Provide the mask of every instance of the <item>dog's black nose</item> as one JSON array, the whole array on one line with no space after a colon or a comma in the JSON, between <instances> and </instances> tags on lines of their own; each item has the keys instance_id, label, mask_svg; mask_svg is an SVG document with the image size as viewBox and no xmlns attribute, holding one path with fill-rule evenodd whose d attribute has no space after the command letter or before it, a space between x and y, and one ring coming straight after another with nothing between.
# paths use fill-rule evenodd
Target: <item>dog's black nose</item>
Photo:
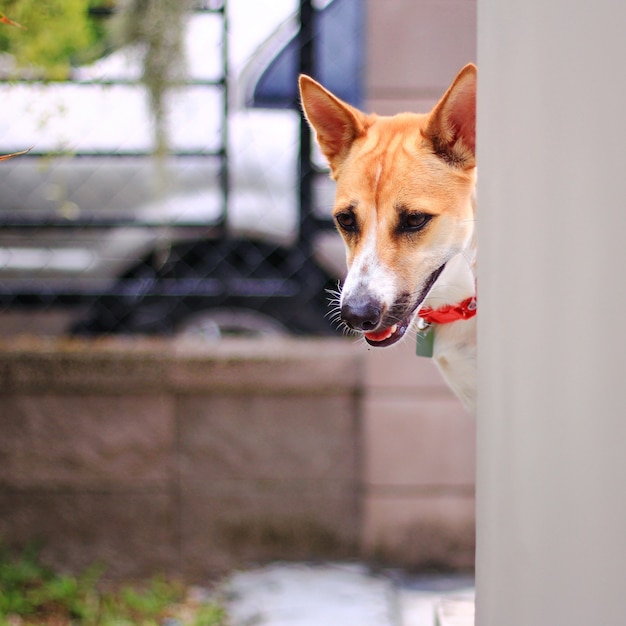
<instances>
[{"instance_id":1,"label":"dog's black nose","mask_svg":"<svg viewBox=\"0 0 626 626\"><path fill-rule=\"evenodd\" d=\"M370 300L363 300L365 301L347 302L341 305L341 319L351 328L355 330L368 331L374 330L379 324L381 319L381 308L377 303Z\"/></svg>"}]
</instances>

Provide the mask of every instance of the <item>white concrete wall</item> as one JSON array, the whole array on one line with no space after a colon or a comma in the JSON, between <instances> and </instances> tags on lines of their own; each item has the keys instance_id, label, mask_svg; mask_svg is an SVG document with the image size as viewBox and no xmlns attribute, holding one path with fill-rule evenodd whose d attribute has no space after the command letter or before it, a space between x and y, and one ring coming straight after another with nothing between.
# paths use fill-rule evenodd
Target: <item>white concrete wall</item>
<instances>
[{"instance_id":1,"label":"white concrete wall","mask_svg":"<svg viewBox=\"0 0 626 626\"><path fill-rule=\"evenodd\" d=\"M478 0L480 214L478 483L477 618L478 626L588 626L626 623L624 588L626 565L626 334L624 316L626 309L626 175L625 171L626 107L626 4L607 0L574 3L569 0Z\"/></svg>"}]
</instances>

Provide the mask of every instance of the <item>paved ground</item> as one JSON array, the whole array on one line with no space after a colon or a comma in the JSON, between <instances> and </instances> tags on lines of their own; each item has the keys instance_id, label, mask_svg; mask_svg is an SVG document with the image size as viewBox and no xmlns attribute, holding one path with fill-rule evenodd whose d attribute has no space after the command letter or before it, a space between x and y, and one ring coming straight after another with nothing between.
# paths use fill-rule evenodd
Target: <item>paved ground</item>
<instances>
[{"instance_id":1,"label":"paved ground","mask_svg":"<svg viewBox=\"0 0 626 626\"><path fill-rule=\"evenodd\" d=\"M226 585L229 612L234 626L469 626L474 624L473 581L470 577L452 576L410 576L394 570L374 575L364 566L357 564L333 564L317 565L295 564L273 564L263 568L233 574Z\"/></svg>"}]
</instances>

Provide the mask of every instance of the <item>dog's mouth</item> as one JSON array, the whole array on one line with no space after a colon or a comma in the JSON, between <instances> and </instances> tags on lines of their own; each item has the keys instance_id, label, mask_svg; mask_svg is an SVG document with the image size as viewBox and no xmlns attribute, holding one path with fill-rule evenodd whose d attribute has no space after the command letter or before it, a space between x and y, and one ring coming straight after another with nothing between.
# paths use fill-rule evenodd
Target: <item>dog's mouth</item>
<instances>
[{"instance_id":1,"label":"dog's mouth","mask_svg":"<svg viewBox=\"0 0 626 626\"><path fill-rule=\"evenodd\" d=\"M417 298L412 304L407 312L400 316L394 315L393 317L396 321L390 325L384 325L374 331L364 332L364 337L369 345L377 347L386 347L395 344L403 337L410 326L415 316L416 312L441 274L446 265L445 263L436 270L429 277Z\"/></svg>"},{"instance_id":2,"label":"dog's mouth","mask_svg":"<svg viewBox=\"0 0 626 626\"><path fill-rule=\"evenodd\" d=\"M368 344L378 347L384 347L392 345L401 339L410 325L413 317L413 312L400 322L396 323L389 327L377 331L369 332L365 332L364 336Z\"/></svg>"}]
</instances>

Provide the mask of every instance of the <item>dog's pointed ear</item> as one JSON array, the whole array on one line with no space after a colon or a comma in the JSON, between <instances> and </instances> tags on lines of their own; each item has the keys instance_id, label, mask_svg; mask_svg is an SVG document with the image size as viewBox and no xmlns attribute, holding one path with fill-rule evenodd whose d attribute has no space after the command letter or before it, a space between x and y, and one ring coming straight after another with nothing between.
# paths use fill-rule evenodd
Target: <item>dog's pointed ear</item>
<instances>
[{"instance_id":1,"label":"dog's pointed ear","mask_svg":"<svg viewBox=\"0 0 626 626\"><path fill-rule=\"evenodd\" d=\"M476 65L468 64L460 71L451 85L431 113L429 122L423 134L431 143L436 154L455 167L466 168L474 167L476 163L476 104L477 70Z\"/></svg>"},{"instance_id":2,"label":"dog's pointed ear","mask_svg":"<svg viewBox=\"0 0 626 626\"><path fill-rule=\"evenodd\" d=\"M346 157L355 139L364 133L366 126L366 116L357 109L339 99L321 85L307 75L299 75L299 85L302 105L305 116L315 133L317 141L330 166L334 178L339 168Z\"/></svg>"}]
</instances>

